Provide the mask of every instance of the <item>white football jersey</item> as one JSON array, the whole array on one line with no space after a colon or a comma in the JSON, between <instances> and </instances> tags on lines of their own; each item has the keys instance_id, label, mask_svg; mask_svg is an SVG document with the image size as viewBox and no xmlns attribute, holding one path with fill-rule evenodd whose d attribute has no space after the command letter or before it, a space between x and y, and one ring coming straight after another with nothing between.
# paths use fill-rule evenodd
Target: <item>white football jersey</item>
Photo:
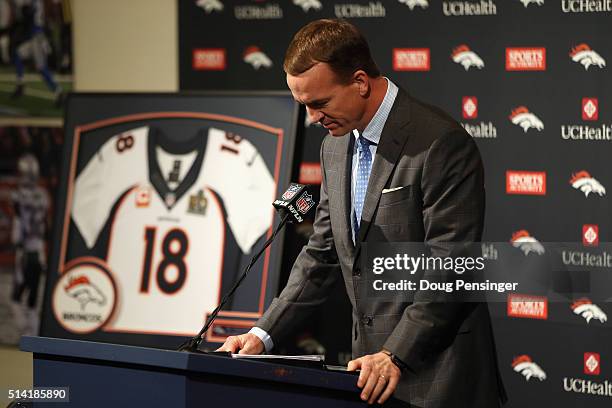
<instances>
[{"instance_id":1,"label":"white football jersey","mask_svg":"<svg viewBox=\"0 0 612 408\"><path fill-rule=\"evenodd\" d=\"M24 250L28 252L44 252L47 216L50 204L48 195L45 189L37 185L21 185L12 193L12 197L16 211L16 221L14 225L13 237L13 241L18 244L22 245Z\"/></svg>"},{"instance_id":2,"label":"white football jersey","mask_svg":"<svg viewBox=\"0 0 612 408\"><path fill-rule=\"evenodd\" d=\"M272 202L276 191L275 182L258 150L246 139L232 133L213 128L203 130L190 142L170 142L155 128L142 127L113 136L105 143L86 165L77 177L73 198L72 217L87 246L91 248L98 240L108 219L112 219L109 232L106 262L117 285L116 311L104 330L184 335L196 333L220 299L221 277L224 257L226 221L242 252L249 253L252 246L271 225L273 214Z\"/></svg>"}]
</instances>

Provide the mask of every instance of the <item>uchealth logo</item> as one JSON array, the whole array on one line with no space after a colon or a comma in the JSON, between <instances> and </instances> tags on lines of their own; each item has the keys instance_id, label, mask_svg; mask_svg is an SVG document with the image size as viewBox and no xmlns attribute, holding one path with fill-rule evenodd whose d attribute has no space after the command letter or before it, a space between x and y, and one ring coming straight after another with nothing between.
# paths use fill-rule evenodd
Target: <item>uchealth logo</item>
<instances>
[{"instance_id":1,"label":"uchealth logo","mask_svg":"<svg viewBox=\"0 0 612 408\"><path fill-rule=\"evenodd\" d=\"M393 48L393 67L394 71L429 71L431 66L430 63L430 48Z\"/></svg>"},{"instance_id":2,"label":"uchealth logo","mask_svg":"<svg viewBox=\"0 0 612 408\"><path fill-rule=\"evenodd\" d=\"M612 0L562 0L561 3L562 11L565 13L599 13L612 12Z\"/></svg>"},{"instance_id":3,"label":"uchealth logo","mask_svg":"<svg viewBox=\"0 0 612 408\"><path fill-rule=\"evenodd\" d=\"M477 1L471 0L465 0L461 1L442 1L443 13L446 16L481 16L496 15L497 13L495 1L489 0L481 0Z\"/></svg>"},{"instance_id":4,"label":"uchealth logo","mask_svg":"<svg viewBox=\"0 0 612 408\"><path fill-rule=\"evenodd\" d=\"M509 294L507 301L507 315L510 317L525 318L546 320L548 317L548 299L545 297L517 294Z\"/></svg>"},{"instance_id":5,"label":"uchealth logo","mask_svg":"<svg viewBox=\"0 0 612 408\"><path fill-rule=\"evenodd\" d=\"M243 54L243 58L244 62L251 65L254 69L258 70L262 67L267 69L272 67L273 64L271 59L263 52L262 52L260 48L256 46L251 46L246 48Z\"/></svg>"},{"instance_id":6,"label":"uchealth logo","mask_svg":"<svg viewBox=\"0 0 612 408\"><path fill-rule=\"evenodd\" d=\"M215 71L226 70L226 50L219 48L198 48L193 50L192 66L194 70Z\"/></svg>"},{"instance_id":7,"label":"uchealth logo","mask_svg":"<svg viewBox=\"0 0 612 408\"><path fill-rule=\"evenodd\" d=\"M509 194L532 195L546 195L546 172L520 171L508 170L506 173L506 193Z\"/></svg>"},{"instance_id":8,"label":"uchealth logo","mask_svg":"<svg viewBox=\"0 0 612 408\"><path fill-rule=\"evenodd\" d=\"M410 10L414 10L417 7L424 9L428 8L429 4L428 5L428 0L399 0L399 2L406 5Z\"/></svg>"},{"instance_id":9,"label":"uchealth logo","mask_svg":"<svg viewBox=\"0 0 612 408\"><path fill-rule=\"evenodd\" d=\"M605 323L607 320L607 316L605 312L597 305L593 303L590 299L586 298L581 298L574 301L571 305L571 309L576 315L580 316L586 320L587 324L592 320L597 320L602 323Z\"/></svg>"},{"instance_id":10,"label":"uchealth logo","mask_svg":"<svg viewBox=\"0 0 612 408\"><path fill-rule=\"evenodd\" d=\"M304 12L310 12L308 11L313 10L317 11L321 10L323 6L319 0L293 0L293 4L297 6L301 7Z\"/></svg>"},{"instance_id":11,"label":"uchealth logo","mask_svg":"<svg viewBox=\"0 0 612 408\"><path fill-rule=\"evenodd\" d=\"M598 98L592 98L586 97L582 99L582 119L586 121L594 121L598 120L598 115L599 109Z\"/></svg>"},{"instance_id":12,"label":"uchealth logo","mask_svg":"<svg viewBox=\"0 0 612 408\"><path fill-rule=\"evenodd\" d=\"M598 225L589 224L585 224L582 228L582 238L584 246L588 246L595 247L599 245L599 229Z\"/></svg>"},{"instance_id":13,"label":"uchealth logo","mask_svg":"<svg viewBox=\"0 0 612 408\"><path fill-rule=\"evenodd\" d=\"M519 0L524 6L526 8L531 4L535 4L539 6L543 5L544 4L544 0Z\"/></svg>"},{"instance_id":14,"label":"uchealth logo","mask_svg":"<svg viewBox=\"0 0 612 408\"><path fill-rule=\"evenodd\" d=\"M497 129L491 121L486 122L480 121L482 122L475 123L465 122L461 124L468 133L474 138L497 138ZM478 118L478 99L474 96L465 96L462 100L462 118L468 120L474 120Z\"/></svg>"},{"instance_id":15,"label":"uchealth logo","mask_svg":"<svg viewBox=\"0 0 612 408\"><path fill-rule=\"evenodd\" d=\"M508 47L506 50L506 71L546 71L546 48L542 47Z\"/></svg>"},{"instance_id":16,"label":"uchealth logo","mask_svg":"<svg viewBox=\"0 0 612 408\"><path fill-rule=\"evenodd\" d=\"M612 141L612 125L603 123L598 125L576 124L565 124L561 126L561 136L563 140L582 141ZM599 118L599 103L598 98L592 97L582 97L581 114L583 121L590 122L597 121Z\"/></svg>"},{"instance_id":17,"label":"uchealth logo","mask_svg":"<svg viewBox=\"0 0 612 408\"><path fill-rule=\"evenodd\" d=\"M592 66L600 68L606 68L606 60L588 45L584 43L581 43L571 49L569 55L572 61L579 63L587 70Z\"/></svg>"},{"instance_id":18,"label":"uchealth logo","mask_svg":"<svg viewBox=\"0 0 612 408\"><path fill-rule=\"evenodd\" d=\"M462 104L462 115L464 119L476 119L478 116L478 101L476 97L472 96L463 97Z\"/></svg>"},{"instance_id":19,"label":"uchealth logo","mask_svg":"<svg viewBox=\"0 0 612 408\"><path fill-rule=\"evenodd\" d=\"M589 352L584 352L584 373L588 375L600 375L600 365L601 359L599 353Z\"/></svg>"},{"instance_id":20,"label":"uchealth logo","mask_svg":"<svg viewBox=\"0 0 612 408\"><path fill-rule=\"evenodd\" d=\"M606 189L598 180L591 176L589 172L585 170L581 170L573 174L569 182L572 186L574 188L583 192L587 198L591 193L599 195L600 197L606 195Z\"/></svg>"},{"instance_id":21,"label":"uchealth logo","mask_svg":"<svg viewBox=\"0 0 612 408\"><path fill-rule=\"evenodd\" d=\"M116 286L109 272L102 266L96 263L83 262L70 267L67 271L63 273L55 284L52 297L52 307L56 319L63 328L70 332L83 334L93 332L104 326L111 317L114 311L116 302Z\"/></svg>"},{"instance_id":22,"label":"uchealth logo","mask_svg":"<svg viewBox=\"0 0 612 408\"><path fill-rule=\"evenodd\" d=\"M521 355L516 357L515 357L512 363L512 367L515 372L520 373L528 382L531 378L535 378L541 381L546 380L547 377L545 371L537 364L532 360L530 356L526 355Z\"/></svg>"},{"instance_id":23,"label":"uchealth logo","mask_svg":"<svg viewBox=\"0 0 612 408\"><path fill-rule=\"evenodd\" d=\"M452 60L456 63L462 65L467 72L471 67L474 67L481 70L485 65L483 59L473 51L465 44L461 44L453 49L451 56Z\"/></svg>"},{"instance_id":24,"label":"uchealth logo","mask_svg":"<svg viewBox=\"0 0 612 408\"><path fill-rule=\"evenodd\" d=\"M213 11L220 12L222 11L224 7L221 1L217 0L197 0L195 5L201 8L208 14L212 13Z\"/></svg>"},{"instance_id":25,"label":"uchealth logo","mask_svg":"<svg viewBox=\"0 0 612 408\"><path fill-rule=\"evenodd\" d=\"M530 253L534 253L538 255L541 255L545 253L545 249L541 243L535 238L526 230L521 230L514 232L510 242L514 247L519 249L523 252L525 256L529 255Z\"/></svg>"},{"instance_id":26,"label":"uchealth logo","mask_svg":"<svg viewBox=\"0 0 612 408\"><path fill-rule=\"evenodd\" d=\"M544 123L533 113L529 111L527 107L523 106L520 106L514 109L513 109L509 117L512 123L519 126L523 129L525 133L530 129L535 129L538 131L544 130Z\"/></svg>"}]
</instances>

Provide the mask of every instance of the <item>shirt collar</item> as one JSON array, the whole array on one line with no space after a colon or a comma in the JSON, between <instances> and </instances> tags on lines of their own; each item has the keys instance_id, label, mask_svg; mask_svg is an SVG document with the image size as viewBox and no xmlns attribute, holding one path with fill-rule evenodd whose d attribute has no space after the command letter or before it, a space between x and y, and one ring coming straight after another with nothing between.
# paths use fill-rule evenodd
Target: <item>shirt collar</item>
<instances>
[{"instance_id":1,"label":"shirt collar","mask_svg":"<svg viewBox=\"0 0 612 408\"><path fill-rule=\"evenodd\" d=\"M386 93L383 100L375 114L364 130L360 135L377 145L379 143L383 128L390 112L398 92L398 87L391 81L385 77L388 85ZM360 136L359 132L356 128L353 132L356 139Z\"/></svg>"}]
</instances>

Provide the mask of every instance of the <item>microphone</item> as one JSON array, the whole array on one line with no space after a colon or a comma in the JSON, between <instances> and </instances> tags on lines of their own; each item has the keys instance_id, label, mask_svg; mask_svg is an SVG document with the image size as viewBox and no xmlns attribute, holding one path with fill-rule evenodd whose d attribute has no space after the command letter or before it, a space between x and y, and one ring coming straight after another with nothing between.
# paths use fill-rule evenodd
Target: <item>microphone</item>
<instances>
[{"instance_id":1,"label":"microphone","mask_svg":"<svg viewBox=\"0 0 612 408\"><path fill-rule=\"evenodd\" d=\"M235 292L244 280L253 266L264 252L271 244L287 222L294 223L302 223L308 215L315 208L317 203L314 199L309 185L295 183L291 183L286 191L282 194L280 198L274 201L273 205L281 217L280 222L264 245L253 257L239 278L229 291L225 294L219 304L208 317L204 325L197 335L187 340L178 347L177 351L189 351L196 352L204 337L224 305L231 299Z\"/></svg>"},{"instance_id":2,"label":"microphone","mask_svg":"<svg viewBox=\"0 0 612 408\"><path fill-rule=\"evenodd\" d=\"M289 215L292 222L300 223L304 221L304 218L316 204L312 194L310 193L309 186L307 185L295 183L291 183L286 191L282 194L281 198L274 201L273 205L282 216Z\"/></svg>"}]
</instances>

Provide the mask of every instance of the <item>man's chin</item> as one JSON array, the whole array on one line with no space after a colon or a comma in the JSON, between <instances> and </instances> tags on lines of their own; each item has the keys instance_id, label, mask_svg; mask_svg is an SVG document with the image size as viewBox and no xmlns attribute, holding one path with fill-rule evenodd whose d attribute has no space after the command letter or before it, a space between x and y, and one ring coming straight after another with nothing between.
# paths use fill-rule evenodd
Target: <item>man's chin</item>
<instances>
[{"instance_id":1,"label":"man's chin","mask_svg":"<svg viewBox=\"0 0 612 408\"><path fill-rule=\"evenodd\" d=\"M339 127L331 129L327 129L329 134L332 136L337 137L343 136L347 134L348 133L346 130Z\"/></svg>"}]
</instances>

